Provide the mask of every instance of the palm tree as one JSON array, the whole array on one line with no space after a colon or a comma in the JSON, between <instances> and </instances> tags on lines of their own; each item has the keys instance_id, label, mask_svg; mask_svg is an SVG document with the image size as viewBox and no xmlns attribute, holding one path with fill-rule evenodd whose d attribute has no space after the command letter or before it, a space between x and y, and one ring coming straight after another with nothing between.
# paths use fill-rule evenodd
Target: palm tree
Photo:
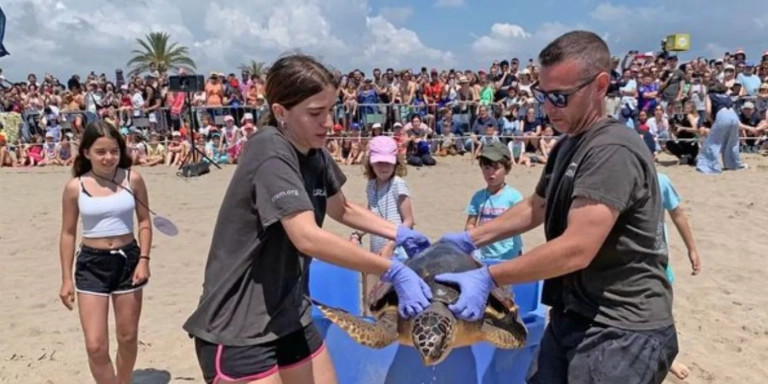
<instances>
[{"instance_id":1,"label":"palm tree","mask_svg":"<svg viewBox=\"0 0 768 384\"><path fill-rule=\"evenodd\" d=\"M137 43L144 49L132 51L133 57L127 62L127 66L131 68L128 76L133 76L148 70L151 64L154 64L159 71L163 72L172 69L176 70L182 68L189 70L195 70L196 66L193 60L188 56L189 52L187 46L181 46L174 42L169 44L170 34L163 32L151 32L142 39L137 39Z\"/></svg>"},{"instance_id":2,"label":"palm tree","mask_svg":"<svg viewBox=\"0 0 768 384\"><path fill-rule=\"evenodd\" d=\"M254 74L261 78L268 70L264 62L258 62L254 60L250 60L249 64L242 64L238 67L242 71L246 71L253 76Z\"/></svg>"}]
</instances>

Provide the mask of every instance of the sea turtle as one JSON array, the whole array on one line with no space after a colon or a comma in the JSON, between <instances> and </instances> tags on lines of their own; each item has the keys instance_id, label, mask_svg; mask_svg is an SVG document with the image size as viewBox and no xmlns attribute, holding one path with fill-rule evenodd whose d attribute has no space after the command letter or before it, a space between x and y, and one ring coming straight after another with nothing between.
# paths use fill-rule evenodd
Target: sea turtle
<instances>
[{"instance_id":1,"label":"sea turtle","mask_svg":"<svg viewBox=\"0 0 768 384\"><path fill-rule=\"evenodd\" d=\"M353 315L344 310L327 306L313 299L314 303L325 316L358 343L373 348L383 348L396 341L402 344L415 347L421 356L424 364L428 366L439 364L449 355L452 349L485 341L499 348L510 349L524 347L528 332L518 315L518 308L509 287L494 288L489 295L483 318L477 321L469 322L456 318L448 308L459 296L458 286L435 281L434 276L447 272L460 272L483 267L479 261L446 242L437 242L404 263L422 277L431 289L433 296L430 306L420 314L410 319L401 318L397 311L398 297L390 283L379 282L371 292L370 309L375 321Z\"/></svg>"}]
</instances>

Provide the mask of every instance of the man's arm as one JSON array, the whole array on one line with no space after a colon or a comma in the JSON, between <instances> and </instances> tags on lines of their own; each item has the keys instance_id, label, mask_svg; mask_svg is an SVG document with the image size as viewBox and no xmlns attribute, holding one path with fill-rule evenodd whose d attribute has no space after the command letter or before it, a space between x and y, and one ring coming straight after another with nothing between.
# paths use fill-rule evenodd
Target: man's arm
<instances>
[{"instance_id":1,"label":"man's arm","mask_svg":"<svg viewBox=\"0 0 768 384\"><path fill-rule=\"evenodd\" d=\"M573 203L568 215L567 229L562 235L535 248L512 260L490 266L489 271L494 281L499 285L513 284L546 279L564 275L587 267L594 258L613 227L618 217L618 210L605 204L586 198L576 198Z\"/></svg>"},{"instance_id":2,"label":"man's arm","mask_svg":"<svg viewBox=\"0 0 768 384\"><path fill-rule=\"evenodd\" d=\"M504 239L521 234L539 226L543 223L546 209L546 200L535 193L518 204L507 210L500 216L479 226L473 228L468 231L471 240L478 248L495 242Z\"/></svg>"}]
</instances>

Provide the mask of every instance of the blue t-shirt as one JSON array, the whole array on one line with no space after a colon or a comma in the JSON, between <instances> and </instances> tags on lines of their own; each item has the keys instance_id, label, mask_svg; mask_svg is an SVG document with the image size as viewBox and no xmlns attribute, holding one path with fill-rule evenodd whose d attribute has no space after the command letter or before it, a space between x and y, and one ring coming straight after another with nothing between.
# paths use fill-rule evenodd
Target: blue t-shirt
<instances>
[{"instance_id":1,"label":"blue t-shirt","mask_svg":"<svg viewBox=\"0 0 768 384\"><path fill-rule=\"evenodd\" d=\"M476 224L478 226L499 216L508 209L519 202L523 201L523 197L519 191L507 185L506 185L495 194L491 196L486 188L480 190L475 193L466 209L467 216L479 216ZM522 238L519 234L510 238L498 241L481 248L476 252L476 256L481 259L487 259L496 260L500 259L505 260L511 259L520 255L523 247Z\"/></svg>"},{"instance_id":2,"label":"blue t-shirt","mask_svg":"<svg viewBox=\"0 0 768 384\"><path fill-rule=\"evenodd\" d=\"M667 211L673 211L680 205L680 197L667 175L657 172L658 180L661 192L663 208ZM674 281L674 276L668 264L667 269L667 275L670 283ZM665 222L664 229L665 243L669 244L668 226Z\"/></svg>"}]
</instances>

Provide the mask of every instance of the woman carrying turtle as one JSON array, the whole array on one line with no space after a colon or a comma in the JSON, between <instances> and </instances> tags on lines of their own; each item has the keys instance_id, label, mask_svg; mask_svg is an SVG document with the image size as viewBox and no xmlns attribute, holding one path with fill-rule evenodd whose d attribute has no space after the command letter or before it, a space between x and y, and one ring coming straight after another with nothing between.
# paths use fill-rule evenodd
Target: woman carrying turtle
<instances>
[{"instance_id":1,"label":"woman carrying turtle","mask_svg":"<svg viewBox=\"0 0 768 384\"><path fill-rule=\"evenodd\" d=\"M321 228L326 214L335 220L352 228L393 240L410 254L427 246L429 242L425 236L405 226L398 226L379 217L363 207L347 201L341 189L346 179L324 146L327 134L333 123L331 113L335 105L338 86L335 76L313 58L301 54L280 58L271 68L267 77L266 97L271 106L262 128L245 143L245 151L233 176L220 209L207 261L202 294L197 308L184 325L184 329L194 338L198 360L206 383L336 383L336 378L329 354L324 348L323 337L313 325L308 290L308 274L312 257L358 271L382 276L382 280L392 283L398 295L400 314L408 318L422 312L429 304L430 290L421 278L400 262L376 255Z\"/></svg>"}]
</instances>

